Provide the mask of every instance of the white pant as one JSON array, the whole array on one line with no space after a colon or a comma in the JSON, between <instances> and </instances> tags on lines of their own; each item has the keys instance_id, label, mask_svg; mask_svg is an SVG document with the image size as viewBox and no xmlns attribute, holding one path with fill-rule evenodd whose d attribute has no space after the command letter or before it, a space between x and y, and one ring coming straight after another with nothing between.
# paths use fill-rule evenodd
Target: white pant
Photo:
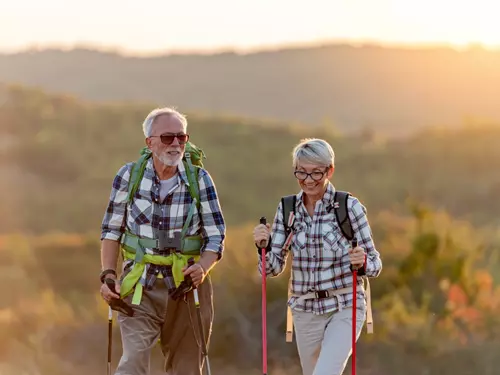
<instances>
[{"instance_id":1,"label":"white pant","mask_svg":"<svg viewBox=\"0 0 500 375\"><path fill-rule=\"evenodd\" d=\"M320 315L292 310L297 346L303 373L303 375L342 375L348 360L352 352L352 308L346 308L341 311ZM356 327L356 341L359 337L366 318L366 306L358 300L357 312L356 316L357 320Z\"/></svg>"}]
</instances>

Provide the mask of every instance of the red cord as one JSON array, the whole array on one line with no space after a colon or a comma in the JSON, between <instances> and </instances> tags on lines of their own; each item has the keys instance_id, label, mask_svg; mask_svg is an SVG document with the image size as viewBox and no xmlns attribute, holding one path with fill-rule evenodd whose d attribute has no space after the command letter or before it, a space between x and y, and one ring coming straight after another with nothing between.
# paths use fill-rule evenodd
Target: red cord
<instances>
[{"instance_id":1,"label":"red cord","mask_svg":"<svg viewBox=\"0 0 500 375\"><path fill-rule=\"evenodd\" d=\"M266 249L263 248L261 253L262 263L262 341L263 359L262 357L263 363L263 375L267 375L267 328L266 305L266 299L267 301L266 294Z\"/></svg>"}]
</instances>

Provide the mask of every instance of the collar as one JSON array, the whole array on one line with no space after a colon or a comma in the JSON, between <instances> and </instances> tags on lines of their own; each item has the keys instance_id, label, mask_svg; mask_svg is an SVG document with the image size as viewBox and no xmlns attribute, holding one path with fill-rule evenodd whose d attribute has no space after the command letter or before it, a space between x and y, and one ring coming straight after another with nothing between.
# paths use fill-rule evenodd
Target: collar
<instances>
[{"instance_id":1,"label":"collar","mask_svg":"<svg viewBox=\"0 0 500 375\"><path fill-rule=\"evenodd\" d=\"M153 157L152 157L148 159L145 169L144 176L149 178L159 183L160 180L154 168L153 161ZM189 182L187 176L183 161L182 160L178 162L177 169L177 175L180 179L185 184L189 187Z\"/></svg>"},{"instance_id":2,"label":"collar","mask_svg":"<svg viewBox=\"0 0 500 375\"><path fill-rule=\"evenodd\" d=\"M321 199L322 203L323 203L323 207L327 208L328 207L333 207L335 194L336 190L334 186L331 182L328 182L326 190L323 195ZM305 193L302 189L301 189L299 193L296 195L296 210L302 202L303 197Z\"/></svg>"}]
</instances>

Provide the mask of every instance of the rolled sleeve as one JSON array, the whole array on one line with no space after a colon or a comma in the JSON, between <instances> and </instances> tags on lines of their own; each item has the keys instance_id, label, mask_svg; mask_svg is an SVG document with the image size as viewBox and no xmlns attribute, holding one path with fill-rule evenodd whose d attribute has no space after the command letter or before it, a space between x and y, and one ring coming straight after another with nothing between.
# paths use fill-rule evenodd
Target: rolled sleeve
<instances>
[{"instance_id":1,"label":"rolled sleeve","mask_svg":"<svg viewBox=\"0 0 500 375\"><path fill-rule=\"evenodd\" d=\"M379 253L376 248L373 240L371 228L367 216L367 211L364 205L356 198L350 196L349 201L349 214L352 224L354 232L358 234L359 245L365 249L366 255L364 269L364 274L369 277L378 277L382 270L382 262Z\"/></svg>"},{"instance_id":2,"label":"rolled sleeve","mask_svg":"<svg viewBox=\"0 0 500 375\"><path fill-rule=\"evenodd\" d=\"M285 229L282 217L283 215L283 208L280 200L273 222L271 229L271 251L265 253L266 261L266 275L273 277L279 276L284 271L287 257L289 251L282 248L286 239ZM258 265L258 272L262 275L262 256L258 255L259 262Z\"/></svg>"},{"instance_id":3,"label":"rolled sleeve","mask_svg":"<svg viewBox=\"0 0 500 375\"><path fill-rule=\"evenodd\" d=\"M200 169L199 178L200 204L200 215L202 223L201 233L204 240L204 244L201 249L201 252L208 251L217 252L219 261L222 258L226 233L225 221L222 212L215 185L209 173L205 169Z\"/></svg>"},{"instance_id":4,"label":"rolled sleeve","mask_svg":"<svg viewBox=\"0 0 500 375\"><path fill-rule=\"evenodd\" d=\"M107 239L110 240L119 241L125 230L126 223L125 222L128 191L128 184L131 164L126 164L119 169L113 181L108 204L101 225L101 240Z\"/></svg>"}]
</instances>

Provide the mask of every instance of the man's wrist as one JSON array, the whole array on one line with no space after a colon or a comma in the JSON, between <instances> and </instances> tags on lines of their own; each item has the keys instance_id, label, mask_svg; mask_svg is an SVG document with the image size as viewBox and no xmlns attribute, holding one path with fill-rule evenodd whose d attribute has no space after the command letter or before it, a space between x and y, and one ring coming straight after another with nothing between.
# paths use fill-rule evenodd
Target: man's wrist
<instances>
[{"instance_id":1,"label":"man's wrist","mask_svg":"<svg viewBox=\"0 0 500 375\"><path fill-rule=\"evenodd\" d=\"M217 262L218 257L218 253L210 250L204 252L197 263L199 264L203 271L205 275L214 267Z\"/></svg>"},{"instance_id":2,"label":"man's wrist","mask_svg":"<svg viewBox=\"0 0 500 375\"><path fill-rule=\"evenodd\" d=\"M112 278L116 279L117 275L115 270L111 268L107 268L107 269L102 270L100 274L100 279L101 283L104 283L104 279L107 278Z\"/></svg>"}]
</instances>

